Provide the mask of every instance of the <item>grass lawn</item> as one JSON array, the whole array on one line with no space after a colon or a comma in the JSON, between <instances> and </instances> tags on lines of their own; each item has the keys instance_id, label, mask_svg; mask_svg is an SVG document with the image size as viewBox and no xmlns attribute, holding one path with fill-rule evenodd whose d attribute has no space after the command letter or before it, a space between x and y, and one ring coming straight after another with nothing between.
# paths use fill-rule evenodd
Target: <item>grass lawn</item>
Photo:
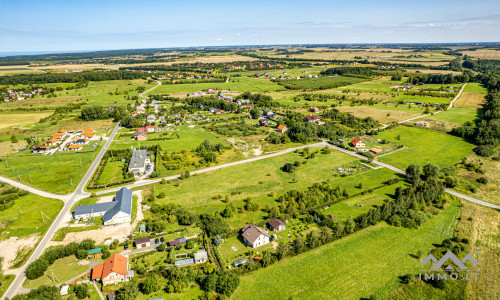
<instances>
[{"instance_id":1,"label":"grass lawn","mask_svg":"<svg viewBox=\"0 0 500 300\"><path fill-rule=\"evenodd\" d=\"M125 163L121 161L108 161L103 170L97 182L97 184L103 184L110 183L123 180L124 179L123 174L123 167Z\"/></svg>"},{"instance_id":2,"label":"grass lawn","mask_svg":"<svg viewBox=\"0 0 500 300\"><path fill-rule=\"evenodd\" d=\"M97 147L95 151L91 152L63 152L59 151L52 155L25 155L17 154L8 158L0 164L0 174L15 180L19 180L23 183L44 190L58 194L67 194L74 190L99 151L100 147ZM97 143L101 144L104 142L100 141Z\"/></svg>"},{"instance_id":3,"label":"grass lawn","mask_svg":"<svg viewBox=\"0 0 500 300\"><path fill-rule=\"evenodd\" d=\"M427 253L433 248L433 244L442 242L445 238L451 237L456 226L460 208L456 206L450 206L417 229L409 229L397 227L392 227L384 223L373 226L337 241L275 264L267 268L258 270L243 276L239 287L233 296L234 299L283 299L291 296L295 299L357 299L375 294L381 298L386 297L400 285L398 277L408 273L415 273L420 269L419 261L411 256L420 251ZM264 283L266 288L262 288Z\"/></svg>"},{"instance_id":4,"label":"grass lawn","mask_svg":"<svg viewBox=\"0 0 500 300\"><path fill-rule=\"evenodd\" d=\"M480 83L468 83L464 89L464 92L475 93L487 94L488 92L486 88Z\"/></svg>"},{"instance_id":5,"label":"grass lawn","mask_svg":"<svg viewBox=\"0 0 500 300\"><path fill-rule=\"evenodd\" d=\"M436 164L442 168L451 166L470 154L474 146L460 138L448 134L420 128L400 126L400 127L382 132L375 137L385 139L394 143L401 144L409 148L381 157L380 161L393 165L400 168L404 169L413 163L422 166L429 163ZM400 140L395 139L400 135Z\"/></svg>"},{"instance_id":6,"label":"grass lawn","mask_svg":"<svg viewBox=\"0 0 500 300\"><path fill-rule=\"evenodd\" d=\"M453 108L435 115L426 117L426 118L444 121L453 123L462 124L468 121L473 121L480 117L481 111L482 110L476 109L457 108Z\"/></svg>"},{"instance_id":7,"label":"grass lawn","mask_svg":"<svg viewBox=\"0 0 500 300\"><path fill-rule=\"evenodd\" d=\"M12 282L15 278L15 276L13 275L0 275L1 280L0 281L0 297L2 297L4 293L5 293Z\"/></svg>"},{"instance_id":8,"label":"grass lawn","mask_svg":"<svg viewBox=\"0 0 500 300\"><path fill-rule=\"evenodd\" d=\"M89 269L89 265L79 265L78 262L79 261L75 256L71 256L58 259L50 266L48 268L44 275L34 280L28 280L28 279L24 282L23 286L27 288L37 288L42 285L48 285L52 286L69 280L83 273ZM59 281L54 282L52 276L52 270L55 275Z\"/></svg>"},{"instance_id":9,"label":"grass lawn","mask_svg":"<svg viewBox=\"0 0 500 300\"><path fill-rule=\"evenodd\" d=\"M360 182L364 182L364 190L380 186L382 182L395 176L392 171L385 169L370 170L346 177L342 177L336 172L337 168L357 160L349 155L334 151L330 154L318 154L316 158L305 160L297 153L290 153L270 158L218 170L213 173L200 174L181 181L164 185L156 184L156 193L164 191L167 197L157 200L164 203L175 203L191 209L197 213L221 211L227 205L223 200L227 194L230 198L230 203L240 207L244 203L243 199L250 197L262 206L275 204L275 197L269 195L274 192L278 196L291 189L304 190L316 182L329 181L332 186L339 186L347 189L351 195L363 191L355 187ZM265 213L261 211L240 213L236 213L229 221L231 225L238 227L246 223L260 221ZM293 173L286 173L279 169L287 162L297 161L308 162L302 165ZM222 200L215 200L211 197L220 195ZM231 195L234 191L237 195Z\"/></svg>"},{"instance_id":10,"label":"grass lawn","mask_svg":"<svg viewBox=\"0 0 500 300\"><path fill-rule=\"evenodd\" d=\"M44 223L41 213L42 210L53 221L63 206L62 200L50 199L31 194L17 198L14 205L6 210L0 212L0 222L1 226L0 235L0 240L12 237L24 237L35 233L42 235L47 230L51 223L51 221L46 219ZM22 210L22 214L20 214L20 206Z\"/></svg>"}]
</instances>

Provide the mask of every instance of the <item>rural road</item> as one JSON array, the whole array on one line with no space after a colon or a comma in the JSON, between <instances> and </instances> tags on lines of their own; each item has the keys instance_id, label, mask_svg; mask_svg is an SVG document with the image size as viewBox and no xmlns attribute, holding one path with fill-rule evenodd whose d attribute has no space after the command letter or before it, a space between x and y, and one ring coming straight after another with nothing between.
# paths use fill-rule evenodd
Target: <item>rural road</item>
<instances>
[{"instance_id":1,"label":"rural road","mask_svg":"<svg viewBox=\"0 0 500 300\"><path fill-rule=\"evenodd\" d=\"M156 81L158 84L155 86L145 91L140 94L139 93L139 97L146 98L146 99L150 98L148 96L144 96L144 94L146 94L150 92L155 89L161 85L161 82L157 80Z\"/></svg>"},{"instance_id":2,"label":"rural road","mask_svg":"<svg viewBox=\"0 0 500 300\"><path fill-rule=\"evenodd\" d=\"M420 116L411 118L406 120L400 121L397 123L402 123L411 121L417 119L423 118L424 117L434 115L443 112L442 110L440 111L438 111L431 114L422 115ZM452 108L455 101L459 99L467 83L465 83L461 88L459 92L455 97L450 103L448 107L448 109L450 109Z\"/></svg>"},{"instance_id":3,"label":"rural road","mask_svg":"<svg viewBox=\"0 0 500 300\"><path fill-rule=\"evenodd\" d=\"M19 269L19 273L9 287L1 299L12 298L22 287L23 282L26 278L25 271L28 265L39 257L44 251L50 242L66 215L69 214L72 207L78 200L88 197L90 194L83 191L84 188L90 179L109 146L113 140L120 127L120 123L118 123L112 132L110 136L102 148L80 183L74 193L67 195L64 201L64 206L38 244L27 262Z\"/></svg>"},{"instance_id":4,"label":"rural road","mask_svg":"<svg viewBox=\"0 0 500 300\"><path fill-rule=\"evenodd\" d=\"M70 211L71 207L79 200L91 196L84 189L115 136L119 128L118 124L101 150L91 166L78 186L74 193L66 196L65 205L46 233L25 265L19 269L19 273L2 298L8 297L11 298L22 288L22 284L26 278L25 274L25 270L27 266L41 255L49 243L63 219ZM365 159L367 158L354 152L334 146L324 141L323 142L290 148L279 152L239 161L211 167L191 172L191 174L199 174L238 165L256 161L273 157L292 152L296 150L311 147L328 147L360 159ZM470 202L500 210L500 206L479 200L445 188L445 192ZM134 188L159 182L163 179L168 180L174 179L180 177L178 175L151 180L144 180L125 186L128 188ZM405 171L391 165L374 160L373 163L401 174L405 174ZM23 185L14 185L20 188L34 190L34 193L40 195L45 192ZM118 187L97 192L98 195L114 192L118 191L121 187Z\"/></svg>"}]
</instances>

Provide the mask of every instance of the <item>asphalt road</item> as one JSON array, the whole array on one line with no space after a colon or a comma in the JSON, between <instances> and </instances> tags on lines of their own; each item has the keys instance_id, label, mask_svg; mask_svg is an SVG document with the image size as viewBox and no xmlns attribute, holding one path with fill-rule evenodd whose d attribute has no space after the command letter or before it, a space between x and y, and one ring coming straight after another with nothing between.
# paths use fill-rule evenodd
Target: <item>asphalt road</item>
<instances>
[{"instance_id":1,"label":"asphalt road","mask_svg":"<svg viewBox=\"0 0 500 300\"><path fill-rule=\"evenodd\" d=\"M81 181L74 193L70 194L66 200L63 208L59 213L46 233L42 238L26 263L20 268L20 272L16 277L3 296L2 299L8 298L12 298L22 286L23 283L26 278L25 271L28 265L39 257L44 251L53 237L62 221L67 214L69 214L72 207L78 200L88 197L90 194L83 191L84 188L88 182L115 136L119 128L120 128L118 123L101 150Z\"/></svg>"}]
</instances>

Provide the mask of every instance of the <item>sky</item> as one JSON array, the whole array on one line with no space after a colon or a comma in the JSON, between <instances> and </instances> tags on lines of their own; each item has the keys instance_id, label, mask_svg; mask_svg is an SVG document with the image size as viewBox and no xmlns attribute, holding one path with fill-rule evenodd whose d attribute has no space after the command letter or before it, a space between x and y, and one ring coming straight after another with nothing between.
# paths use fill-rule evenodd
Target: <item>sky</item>
<instances>
[{"instance_id":1,"label":"sky","mask_svg":"<svg viewBox=\"0 0 500 300\"><path fill-rule=\"evenodd\" d=\"M116 0L105 1L69 0L0 0L0 52L47 51L73 51L207 46L345 43L444 43L467 42L500 42L500 0L463 0L445 1L438 0L398 1L378 0L362 1L354 0L304 1L286 0L248 1L186 0L182 1Z\"/></svg>"}]
</instances>

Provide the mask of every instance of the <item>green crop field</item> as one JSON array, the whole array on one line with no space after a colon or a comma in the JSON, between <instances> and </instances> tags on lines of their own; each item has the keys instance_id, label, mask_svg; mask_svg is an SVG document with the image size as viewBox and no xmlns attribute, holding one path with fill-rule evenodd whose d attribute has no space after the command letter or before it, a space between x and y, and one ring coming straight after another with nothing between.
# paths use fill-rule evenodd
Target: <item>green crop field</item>
<instances>
[{"instance_id":1,"label":"green crop field","mask_svg":"<svg viewBox=\"0 0 500 300\"><path fill-rule=\"evenodd\" d=\"M347 189L350 194L359 193L363 190L356 187L360 182L364 183L364 189L370 189L381 185L385 181L397 175L391 171L386 169L370 170L346 177L337 176L337 168L357 160L349 155L334 151L330 154L318 154L316 158L305 160L295 152L223 169L208 173L197 175L179 182L175 185L171 183L167 185L157 185L156 192L164 191L167 197L158 200L165 203L175 203L191 209L199 213L221 211L227 204L222 200L227 195L231 198L229 202L238 206L243 204L243 199L250 197L262 206L276 204L275 198L268 195L273 192L278 196L289 190L304 190L315 182L326 181L332 185ZM243 214L235 214L229 221L235 228L248 222L261 220L263 216L262 210ZM297 161L307 161L293 173L284 172L279 169L287 162ZM221 200L213 200L212 196L221 195ZM234 191L238 194L230 196Z\"/></svg>"},{"instance_id":2,"label":"green crop field","mask_svg":"<svg viewBox=\"0 0 500 300\"><path fill-rule=\"evenodd\" d=\"M51 223L47 218L43 219L41 212L53 220L62 208L64 204L59 200L46 198L32 194L28 194L27 196L22 196L15 200L14 205L6 210L0 211L0 240L7 239L11 237L24 237L35 233L41 235L47 230Z\"/></svg>"},{"instance_id":3,"label":"green crop field","mask_svg":"<svg viewBox=\"0 0 500 300\"><path fill-rule=\"evenodd\" d=\"M469 143L458 137L443 133L420 128L401 126L392 130L384 131L375 137L385 139L394 143L408 147L409 148L381 157L380 161L393 165L400 168L405 169L408 165L413 163L422 166L429 163L436 164L442 168L451 166L458 162L463 158L469 155L475 145ZM395 139L399 136L400 140Z\"/></svg>"},{"instance_id":4,"label":"green crop field","mask_svg":"<svg viewBox=\"0 0 500 300\"><path fill-rule=\"evenodd\" d=\"M99 151L100 147L97 147L95 151L91 152L74 152L70 153L58 152L52 155L16 155L5 158L0 164L0 174L7 177L20 181L25 184L51 192L59 194L65 194L73 191L77 185Z\"/></svg>"},{"instance_id":5,"label":"green crop field","mask_svg":"<svg viewBox=\"0 0 500 300\"><path fill-rule=\"evenodd\" d=\"M468 83L464 89L464 92L476 93L487 94L488 91L487 90L482 84L478 83Z\"/></svg>"},{"instance_id":6,"label":"green crop field","mask_svg":"<svg viewBox=\"0 0 500 300\"><path fill-rule=\"evenodd\" d=\"M166 152L187 150L192 151L202 143L206 139L213 143L225 143L216 137L216 136L197 125L192 128L183 125L174 128L179 136L179 139L173 131L163 133L148 133L148 140L139 142L133 139L131 135L122 135L124 136L117 135L110 147L110 149L130 149L132 145L134 148L145 147L149 145L160 145L161 149ZM151 140L162 136L163 135L168 135L172 137L168 139Z\"/></svg>"},{"instance_id":7,"label":"green crop field","mask_svg":"<svg viewBox=\"0 0 500 300\"><path fill-rule=\"evenodd\" d=\"M319 90L337 88L337 87L349 85L367 80L368 79L354 77L339 76L335 77L308 78L283 80L278 80L277 83L289 89L296 90Z\"/></svg>"},{"instance_id":8,"label":"green crop field","mask_svg":"<svg viewBox=\"0 0 500 300\"><path fill-rule=\"evenodd\" d=\"M240 285L232 298L237 299L282 299L284 295L291 296L295 299L354 299L367 298L372 295L376 295L381 298L388 297L400 284L399 276L409 273L417 273L420 268L418 259L411 257L419 251L426 254L433 248L433 244L440 243L446 238L451 237L456 226L460 208L456 206L450 206L417 229L409 229L398 227L392 227L384 223L368 228L329 244L277 263L267 268L258 270L242 276ZM266 288L261 288L264 283Z\"/></svg>"},{"instance_id":9,"label":"green crop field","mask_svg":"<svg viewBox=\"0 0 500 300\"><path fill-rule=\"evenodd\" d=\"M462 124L468 121L473 121L479 118L481 114L481 110L477 109L454 108L448 110L435 115L426 117L426 118L444 121L458 124Z\"/></svg>"},{"instance_id":10,"label":"green crop field","mask_svg":"<svg viewBox=\"0 0 500 300\"><path fill-rule=\"evenodd\" d=\"M169 93L187 93L206 90L210 88L221 90L226 90L237 91L241 93L246 91L253 92L262 92L284 90L285 88L267 79L247 77L236 77L230 79L228 83L208 83L186 84L177 84L163 85L151 92L152 94Z\"/></svg>"}]
</instances>

